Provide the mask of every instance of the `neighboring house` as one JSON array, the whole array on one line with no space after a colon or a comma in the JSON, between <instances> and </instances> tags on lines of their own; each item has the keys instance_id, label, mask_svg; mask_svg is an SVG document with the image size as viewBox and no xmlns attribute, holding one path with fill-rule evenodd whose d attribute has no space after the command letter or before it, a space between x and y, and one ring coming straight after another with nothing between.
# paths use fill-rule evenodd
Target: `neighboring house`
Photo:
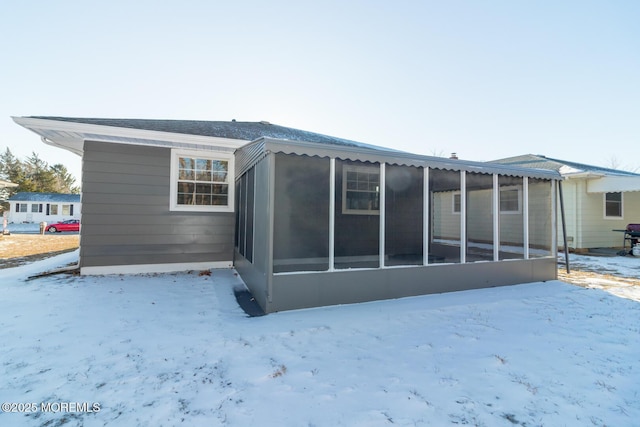
<instances>
[{"instance_id":1,"label":"neighboring house","mask_svg":"<svg viewBox=\"0 0 640 427\"><path fill-rule=\"evenodd\" d=\"M157 272L234 266L265 312L548 280L557 278L555 222L557 172L420 156L267 123L41 117L16 117L13 121L41 136L43 141L83 156L82 194L82 225L79 266L82 274ZM500 221L503 206L512 210L510 221ZM477 206L489 209L480 218ZM448 209L440 206L449 199Z\"/></svg>"},{"instance_id":2,"label":"neighboring house","mask_svg":"<svg viewBox=\"0 0 640 427\"><path fill-rule=\"evenodd\" d=\"M623 230L631 223L640 223L640 174L551 158L540 155L529 154L497 160L493 162L505 165L558 171L564 178L562 185L567 233L567 246L577 251L586 251L593 248L617 248L623 246L623 233L611 230ZM562 235L561 225L558 221L558 236Z\"/></svg>"},{"instance_id":3,"label":"neighboring house","mask_svg":"<svg viewBox=\"0 0 640 427\"><path fill-rule=\"evenodd\" d=\"M35 223L44 222L51 223L71 219L80 219L81 209L81 199L79 194L38 193L36 192L18 192L7 200L10 206L8 220L11 223Z\"/></svg>"}]
</instances>

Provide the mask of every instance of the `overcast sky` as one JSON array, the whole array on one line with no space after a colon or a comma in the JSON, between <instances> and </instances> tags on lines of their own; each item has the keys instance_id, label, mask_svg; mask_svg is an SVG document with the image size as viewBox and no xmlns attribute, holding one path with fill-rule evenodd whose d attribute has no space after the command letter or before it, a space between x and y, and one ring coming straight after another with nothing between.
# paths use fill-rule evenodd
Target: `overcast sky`
<instances>
[{"instance_id":1,"label":"overcast sky","mask_svg":"<svg viewBox=\"0 0 640 427\"><path fill-rule=\"evenodd\" d=\"M64 163L79 179L81 159L73 154L43 145L38 136L16 125L9 117L39 115L85 117L268 121L272 123L422 154L447 156L454 151L463 159L483 161L529 153L603 166L640 167L640 1L592 0L364 1L244 1L139 0L81 1L2 2L0 17L0 150L10 148L20 159L35 151L51 164Z\"/></svg>"}]
</instances>

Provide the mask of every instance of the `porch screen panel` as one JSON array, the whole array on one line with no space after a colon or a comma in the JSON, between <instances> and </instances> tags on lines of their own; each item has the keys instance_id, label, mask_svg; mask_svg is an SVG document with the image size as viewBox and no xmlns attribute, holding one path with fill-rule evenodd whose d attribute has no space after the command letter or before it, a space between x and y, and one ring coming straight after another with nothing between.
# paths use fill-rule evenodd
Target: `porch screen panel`
<instances>
[{"instance_id":1,"label":"porch screen panel","mask_svg":"<svg viewBox=\"0 0 640 427\"><path fill-rule=\"evenodd\" d=\"M249 262L253 262L253 247L254 225L254 211L255 173L255 169L251 168L246 174L247 183L246 188L246 202L245 225L246 230L245 233L245 256Z\"/></svg>"},{"instance_id":2,"label":"porch screen panel","mask_svg":"<svg viewBox=\"0 0 640 427\"><path fill-rule=\"evenodd\" d=\"M523 193L523 178L500 175L498 179L499 191L499 210L500 214L499 221L500 231L499 229L500 242L499 259L524 259L524 230Z\"/></svg>"},{"instance_id":3,"label":"porch screen panel","mask_svg":"<svg viewBox=\"0 0 640 427\"><path fill-rule=\"evenodd\" d=\"M431 236L430 249L428 256L428 263L460 263L461 232L460 221L461 209L461 180L459 171L436 169L431 169L429 176L429 186L431 197L430 231L428 236Z\"/></svg>"},{"instance_id":4,"label":"porch screen panel","mask_svg":"<svg viewBox=\"0 0 640 427\"><path fill-rule=\"evenodd\" d=\"M344 161L337 159L335 174L335 254L334 267L338 269L361 268L377 268L381 265L379 259L380 233L380 163L374 163L355 161Z\"/></svg>"},{"instance_id":5,"label":"porch screen panel","mask_svg":"<svg viewBox=\"0 0 640 427\"><path fill-rule=\"evenodd\" d=\"M324 271L329 269L329 212L330 190L330 160L325 158L291 155L279 153L275 155L275 193L273 251L274 255L273 268L274 273L301 271Z\"/></svg>"},{"instance_id":6,"label":"porch screen panel","mask_svg":"<svg viewBox=\"0 0 640 427\"><path fill-rule=\"evenodd\" d=\"M471 173L467 173L466 180L466 194L467 198L466 207L466 230L467 234L466 255L466 262L489 261L494 260L493 247L494 249L493 236L493 175L489 174Z\"/></svg>"},{"instance_id":7,"label":"porch screen panel","mask_svg":"<svg viewBox=\"0 0 640 427\"><path fill-rule=\"evenodd\" d=\"M239 253L245 256L246 242L246 214L247 196L246 192L247 176L248 175L244 174L239 181L239 194L236 196L239 198L238 221L237 225L238 235L238 249Z\"/></svg>"},{"instance_id":8,"label":"porch screen panel","mask_svg":"<svg viewBox=\"0 0 640 427\"><path fill-rule=\"evenodd\" d=\"M548 257L553 255L553 223L552 200L553 194L551 181L542 179L529 178L529 253L530 258Z\"/></svg>"},{"instance_id":9,"label":"porch screen panel","mask_svg":"<svg viewBox=\"0 0 640 427\"><path fill-rule=\"evenodd\" d=\"M389 266L402 265L423 265L423 244L422 240L423 232L423 173L421 169L415 167L386 165L385 194L385 265Z\"/></svg>"},{"instance_id":10,"label":"porch screen panel","mask_svg":"<svg viewBox=\"0 0 640 427\"><path fill-rule=\"evenodd\" d=\"M235 248L239 251L239 224L240 216L239 212L240 200L240 194L241 180L237 179L235 183L235 223L234 244Z\"/></svg>"}]
</instances>

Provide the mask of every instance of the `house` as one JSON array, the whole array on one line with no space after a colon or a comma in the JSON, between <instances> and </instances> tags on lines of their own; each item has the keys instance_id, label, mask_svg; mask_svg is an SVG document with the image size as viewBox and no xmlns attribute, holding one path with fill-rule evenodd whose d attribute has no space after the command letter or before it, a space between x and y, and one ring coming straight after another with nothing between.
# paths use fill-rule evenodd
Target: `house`
<instances>
[{"instance_id":1,"label":"house","mask_svg":"<svg viewBox=\"0 0 640 427\"><path fill-rule=\"evenodd\" d=\"M491 163L513 166L550 170L559 172L565 178L562 185L567 233L567 247L580 252L595 248L618 248L623 246L623 233L612 230L623 230L631 223L640 223L640 174L619 170L589 165L537 155L529 154L497 160ZM559 236L563 230L558 229Z\"/></svg>"},{"instance_id":2,"label":"house","mask_svg":"<svg viewBox=\"0 0 640 427\"><path fill-rule=\"evenodd\" d=\"M39 135L43 141L83 156L82 194L82 226L79 263L82 274L126 273L235 267L265 312L556 279L556 188L561 176L557 172L416 155L262 122L217 122L172 120L88 119L52 117L13 117L15 122Z\"/></svg>"},{"instance_id":3,"label":"house","mask_svg":"<svg viewBox=\"0 0 640 427\"><path fill-rule=\"evenodd\" d=\"M80 219L81 205L80 194L36 193L38 192L18 192L7 200L10 206L8 220L11 223L35 223L44 222L51 223L71 219Z\"/></svg>"}]
</instances>

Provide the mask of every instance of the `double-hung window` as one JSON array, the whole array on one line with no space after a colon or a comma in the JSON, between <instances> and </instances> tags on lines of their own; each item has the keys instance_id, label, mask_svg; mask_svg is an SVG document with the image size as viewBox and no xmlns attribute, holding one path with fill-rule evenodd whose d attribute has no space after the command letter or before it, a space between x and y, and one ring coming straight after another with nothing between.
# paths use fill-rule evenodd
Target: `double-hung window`
<instances>
[{"instance_id":1,"label":"double-hung window","mask_svg":"<svg viewBox=\"0 0 640 427\"><path fill-rule=\"evenodd\" d=\"M173 211L196 211L229 212L233 211L233 161L233 154L223 153L174 150L172 154L170 193L171 201L170 206Z\"/></svg>"},{"instance_id":2,"label":"double-hung window","mask_svg":"<svg viewBox=\"0 0 640 427\"><path fill-rule=\"evenodd\" d=\"M516 187L506 187L500 189L500 194L499 198L500 210L501 213L521 213L521 199L522 197L520 188Z\"/></svg>"},{"instance_id":3,"label":"double-hung window","mask_svg":"<svg viewBox=\"0 0 640 427\"><path fill-rule=\"evenodd\" d=\"M611 192L609 193L605 193L604 198L605 218L612 218L619 219L623 217L623 200L621 192Z\"/></svg>"},{"instance_id":4,"label":"double-hung window","mask_svg":"<svg viewBox=\"0 0 640 427\"><path fill-rule=\"evenodd\" d=\"M459 192L456 192L452 193L452 213L455 214L460 214L461 212L461 193Z\"/></svg>"},{"instance_id":5,"label":"double-hung window","mask_svg":"<svg viewBox=\"0 0 640 427\"><path fill-rule=\"evenodd\" d=\"M380 185L380 171L379 167L373 166L365 166L345 165L343 169L343 214L352 214L379 215Z\"/></svg>"}]
</instances>

